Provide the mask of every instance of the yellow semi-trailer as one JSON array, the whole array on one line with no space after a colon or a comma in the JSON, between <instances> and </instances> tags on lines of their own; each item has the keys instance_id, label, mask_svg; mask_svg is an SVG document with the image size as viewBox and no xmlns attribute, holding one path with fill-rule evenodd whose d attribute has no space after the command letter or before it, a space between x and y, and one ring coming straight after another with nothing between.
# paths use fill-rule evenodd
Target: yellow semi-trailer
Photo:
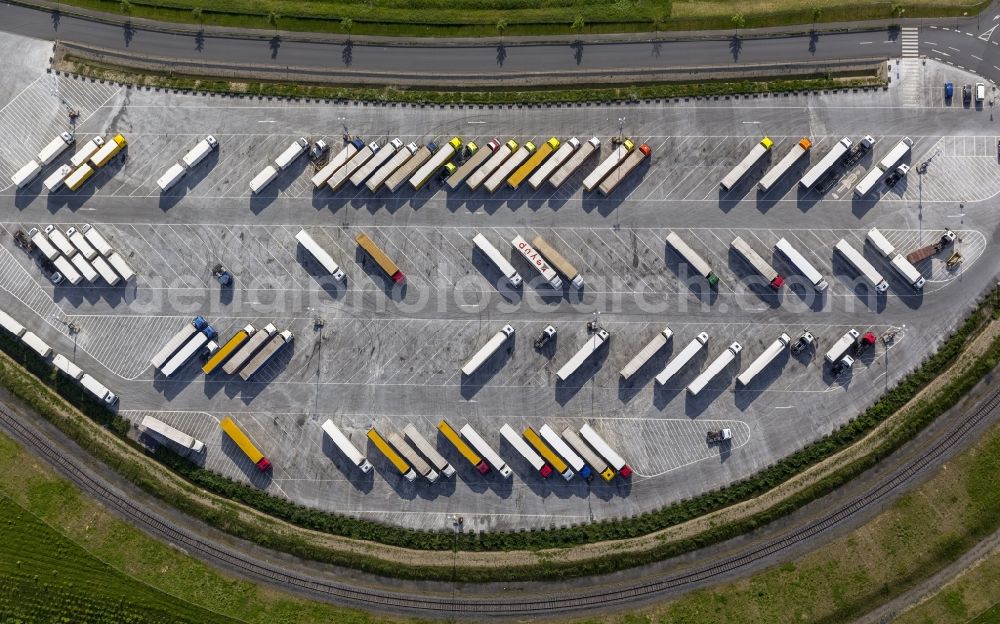
<instances>
[{"instance_id":1,"label":"yellow semi-trailer","mask_svg":"<svg viewBox=\"0 0 1000 624\"><path fill-rule=\"evenodd\" d=\"M95 169L88 164L84 164L69 174L64 183L65 185L70 191L76 191L95 173Z\"/></svg>"},{"instance_id":2,"label":"yellow semi-trailer","mask_svg":"<svg viewBox=\"0 0 1000 624\"><path fill-rule=\"evenodd\" d=\"M225 417L220 423L220 427L229 437L247 456L262 473L271 467L271 463L258 448L254 445L250 439L236 424L231 418Z\"/></svg>"},{"instance_id":3,"label":"yellow semi-trailer","mask_svg":"<svg viewBox=\"0 0 1000 624\"><path fill-rule=\"evenodd\" d=\"M560 142L556 137L552 137L544 143L519 167L514 172L507 180L508 185L513 189L517 189L524 181L531 174L554 152L559 148Z\"/></svg>"},{"instance_id":4,"label":"yellow semi-trailer","mask_svg":"<svg viewBox=\"0 0 1000 624\"><path fill-rule=\"evenodd\" d=\"M468 177L466 184L470 191L475 191L507 160L518 148L518 143L512 139L508 141L497 149L486 161L482 166Z\"/></svg>"},{"instance_id":5,"label":"yellow semi-trailer","mask_svg":"<svg viewBox=\"0 0 1000 624\"><path fill-rule=\"evenodd\" d=\"M409 180L410 184L414 191L420 190L431 178L440 171L451 158L462 146L462 141L460 137L455 136L450 140L436 152L419 168L415 172Z\"/></svg>"},{"instance_id":6,"label":"yellow semi-trailer","mask_svg":"<svg viewBox=\"0 0 1000 624\"><path fill-rule=\"evenodd\" d=\"M479 167L491 157L501 145L499 139L493 138L483 149L479 149L475 142L470 142L465 146L471 155L466 161L459 166L453 174L448 177L447 184L451 190L457 190L460 185Z\"/></svg>"},{"instance_id":7,"label":"yellow semi-trailer","mask_svg":"<svg viewBox=\"0 0 1000 624\"><path fill-rule=\"evenodd\" d=\"M411 482L415 480L416 476L416 472L393 448L381 435L375 428L371 428L366 435L373 444L390 462L405 479Z\"/></svg>"},{"instance_id":8,"label":"yellow semi-trailer","mask_svg":"<svg viewBox=\"0 0 1000 624\"><path fill-rule=\"evenodd\" d=\"M583 184L585 191L590 192L594 190L626 157L635 148L635 144L629 139L626 139L584 179Z\"/></svg>"},{"instance_id":9,"label":"yellow semi-trailer","mask_svg":"<svg viewBox=\"0 0 1000 624\"><path fill-rule=\"evenodd\" d=\"M442 434L456 449L465 459L471 463L480 474L485 474L490 471L490 467L488 463L465 442L454 428L446 421L442 419L438 424L438 429Z\"/></svg>"},{"instance_id":10,"label":"yellow semi-trailer","mask_svg":"<svg viewBox=\"0 0 1000 624\"><path fill-rule=\"evenodd\" d=\"M399 284L405 282L405 275L401 272L396 264L364 233L359 233L355 238L357 243L375 262L384 273L394 282Z\"/></svg>"},{"instance_id":11,"label":"yellow semi-trailer","mask_svg":"<svg viewBox=\"0 0 1000 624\"><path fill-rule=\"evenodd\" d=\"M580 141L575 136L564 143L534 172L528 180L529 185L536 191L544 184L561 165L567 161L580 146Z\"/></svg>"},{"instance_id":12,"label":"yellow semi-trailer","mask_svg":"<svg viewBox=\"0 0 1000 624\"><path fill-rule=\"evenodd\" d=\"M550 185L554 188L558 188L572 175L579 169L582 164L594 154L600 153L601 141L596 137L592 137L570 156L565 163L553 173L549 180Z\"/></svg>"},{"instance_id":13,"label":"yellow semi-trailer","mask_svg":"<svg viewBox=\"0 0 1000 624\"><path fill-rule=\"evenodd\" d=\"M401 436L396 431L390 431L386 436L389 442L402 457L405 461L409 462L415 471L426 478L431 483L436 482L440 476L423 457Z\"/></svg>"},{"instance_id":14,"label":"yellow semi-trailer","mask_svg":"<svg viewBox=\"0 0 1000 624\"><path fill-rule=\"evenodd\" d=\"M498 167L496 171L490 176L484 184L484 187L492 194L499 188L513 171L523 163L536 151L536 147L533 142L527 141L521 147Z\"/></svg>"},{"instance_id":15,"label":"yellow semi-trailer","mask_svg":"<svg viewBox=\"0 0 1000 624\"><path fill-rule=\"evenodd\" d=\"M251 324L249 324L232 336L203 366L203 373L207 375L213 372L229 358L240 347L252 336L257 332L256 328Z\"/></svg>"},{"instance_id":16,"label":"yellow semi-trailer","mask_svg":"<svg viewBox=\"0 0 1000 624\"><path fill-rule=\"evenodd\" d=\"M559 456L546 444L535 430L529 426L523 430L523 434L529 443L553 468L556 472L560 473L565 480L570 480L574 476L574 472L570 468L566 462Z\"/></svg>"},{"instance_id":17,"label":"yellow semi-trailer","mask_svg":"<svg viewBox=\"0 0 1000 624\"><path fill-rule=\"evenodd\" d=\"M127 146L128 142L122 134L116 134L111 141L107 143L94 153L90 160L91 165L96 168L100 168L104 166Z\"/></svg>"}]
</instances>

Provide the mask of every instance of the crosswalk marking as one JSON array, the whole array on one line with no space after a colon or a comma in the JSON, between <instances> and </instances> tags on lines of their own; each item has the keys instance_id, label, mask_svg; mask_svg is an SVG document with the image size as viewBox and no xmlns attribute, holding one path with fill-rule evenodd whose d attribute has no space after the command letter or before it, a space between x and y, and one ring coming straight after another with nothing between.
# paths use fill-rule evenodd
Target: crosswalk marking
<instances>
[{"instance_id":1,"label":"crosswalk marking","mask_svg":"<svg viewBox=\"0 0 1000 624\"><path fill-rule=\"evenodd\" d=\"M918 47L918 28L912 27L906 27L901 29L902 50L902 58L916 58L919 56Z\"/></svg>"}]
</instances>

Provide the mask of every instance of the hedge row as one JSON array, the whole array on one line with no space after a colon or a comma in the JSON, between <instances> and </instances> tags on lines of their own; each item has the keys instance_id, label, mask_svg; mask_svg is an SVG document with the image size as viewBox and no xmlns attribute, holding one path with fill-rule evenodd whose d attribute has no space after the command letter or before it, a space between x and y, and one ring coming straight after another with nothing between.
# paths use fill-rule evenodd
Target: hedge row
<instances>
[{"instance_id":1,"label":"hedge row","mask_svg":"<svg viewBox=\"0 0 1000 624\"><path fill-rule=\"evenodd\" d=\"M1000 361L1000 339L994 341L984 354L971 361L966 370L908 412L906 419L871 453L772 508L748 518L715 527L692 538L666 543L642 553L611 555L570 564L550 563L501 569L409 567L367 556L335 551L308 544L301 538L240 519L234 506L212 504L185 491L161 483L127 453L117 454L97 442L85 426L60 414L59 407L39 380L79 407L88 416L125 439L129 423L96 402L87 399L76 385L60 378L49 364L8 336L0 334L0 346L38 378L28 377L0 362L0 382L86 448L147 492L190 514L239 537L298 556L396 577L447 580L456 576L466 581L533 580L605 573L659 560L742 534L785 515L857 476L908 440L956 402ZM866 411L833 433L740 483L630 519L600 522L570 528L508 533L463 533L420 531L327 513L287 501L198 467L161 448L155 458L192 483L212 493L255 508L277 518L318 531L414 549L491 551L544 549L641 536L757 496L855 442L913 398L923 388L955 362L965 345L1000 313L1000 289L995 289L944 343L939 350Z\"/></svg>"}]
</instances>

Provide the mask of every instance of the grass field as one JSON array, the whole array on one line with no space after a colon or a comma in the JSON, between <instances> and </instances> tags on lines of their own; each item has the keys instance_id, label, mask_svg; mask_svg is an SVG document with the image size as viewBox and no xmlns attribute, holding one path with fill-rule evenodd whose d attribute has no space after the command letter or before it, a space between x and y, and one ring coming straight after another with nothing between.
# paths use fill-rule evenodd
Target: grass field
<instances>
[{"instance_id":1,"label":"grass field","mask_svg":"<svg viewBox=\"0 0 1000 624\"><path fill-rule=\"evenodd\" d=\"M577 34L734 28L733 15L742 14L745 27L775 26L841 21L974 14L988 6L988 0L835 0L827 2L804 0L511 0L221 0L64 0L63 4L137 17L173 22L295 31L422 37Z\"/></svg>"}]
</instances>

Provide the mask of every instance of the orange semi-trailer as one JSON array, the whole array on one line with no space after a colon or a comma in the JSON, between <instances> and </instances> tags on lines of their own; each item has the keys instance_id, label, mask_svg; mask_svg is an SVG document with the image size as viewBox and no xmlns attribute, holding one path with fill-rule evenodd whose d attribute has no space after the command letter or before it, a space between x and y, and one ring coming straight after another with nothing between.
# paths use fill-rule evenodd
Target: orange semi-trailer
<instances>
[{"instance_id":1,"label":"orange semi-trailer","mask_svg":"<svg viewBox=\"0 0 1000 624\"><path fill-rule=\"evenodd\" d=\"M364 233L359 233L356 237L356 241L361 248L372 258L384 273L395 283L403 283L405 280L405 275L401 272L396 264Z\"/></svg>"}]
</instances>

